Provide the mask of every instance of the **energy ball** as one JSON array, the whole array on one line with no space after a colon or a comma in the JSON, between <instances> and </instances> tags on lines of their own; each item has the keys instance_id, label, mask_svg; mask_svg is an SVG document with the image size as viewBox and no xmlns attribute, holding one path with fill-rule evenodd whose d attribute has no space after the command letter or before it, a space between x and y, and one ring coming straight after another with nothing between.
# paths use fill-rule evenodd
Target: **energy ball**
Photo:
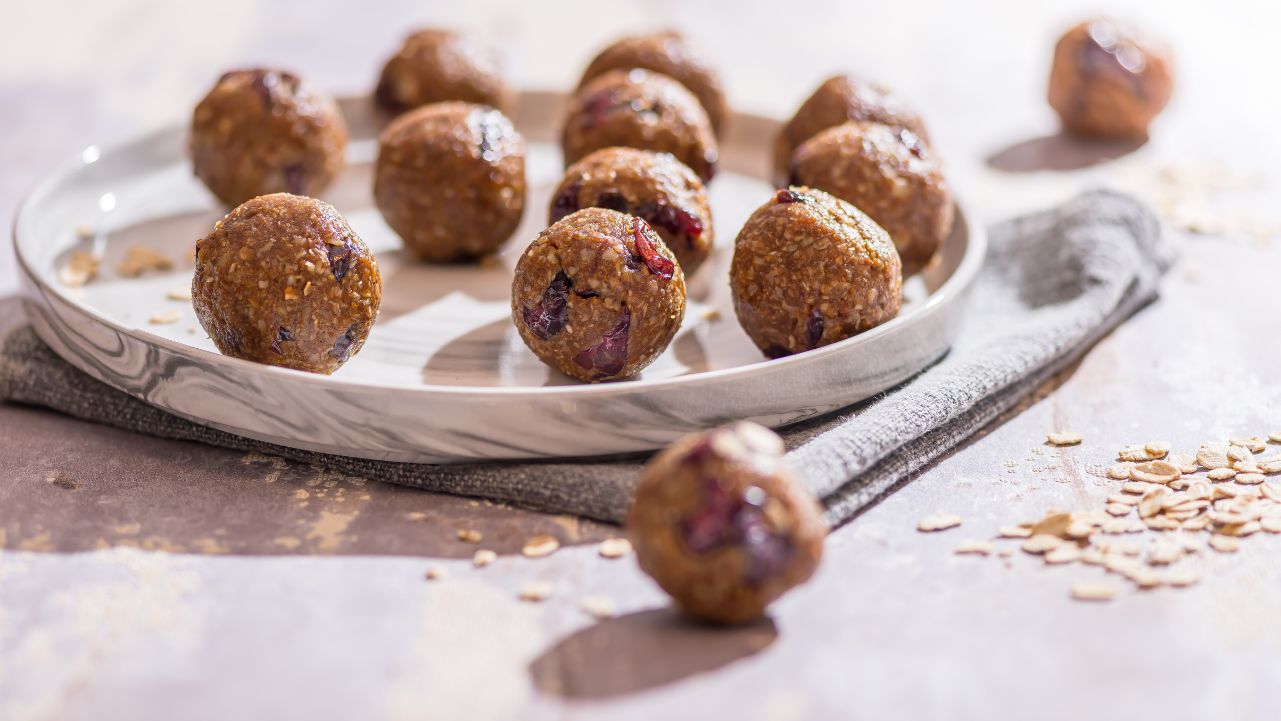
<instances>
[{"instance_id":1,"label":"energy ball","mask_svg":"<svg viewBox=\"0 0 1281 721\"><path fill-rule=\"evenodd\" d=\"M776 182L785 183L788 176L792 155L799 145L823 130L850 121L869 121L909 130L927 143L928 137L923 121L895 92L883 85L845 75L839 75L827 79L804 101L790 121L782 128L775 142L775 170Z\"/></svg>"},{"instance_id":2,"label":"energy ball","mask_svg":"<svg viewBox=\"0 0 1281 721\"><path fill-rule=\"evenodd\" d=\"M672 78L681 83L698 98L708 117L715 135L721 136L729 113L728 105L716 74L693 54L688 44L680 34L674 31L655 34L622 38L601 51L587 67L579 84L580 88L593 79L611 70L646 69Z\"/></svg>"},{"instance_id":3,"label":"energy ball","mask_svg":"<svg viewBox=\"0 0 1281 721\"><path fill-rule=\"evenodd\" d=\"M692 276L708 255L713 245L712 217L705 187L696 174L669 154L618 147L595 151L569 168L553 195L549 212L549 223L553 223L583 207L602 207L643 218L659 235L676 256L686 276Z\"/></svg>"},{"instance_id":4,"label":"energy ball","mask_svg":"<svg viewBox=\"0 0 1281 721\"><path fill-rule=\"evenodd\" d=\"M281 193L257 197L235 208L196 244L196 264L192 287L193 307L203 328L223 354L256 362L325 374L331 374L361 349L377 316L381 298L381 278L376 260L363 241L333 207L316 199Z\"/></svg>"},{"instance_id":5,"label":"energy ball","mask_svg":"<svg viewBox=\"0 0 1281 721\"><path fill-rule=\"evenodd\" d=\"M1049 84L1048 101L1059 115L1064 128L1074 134L1103 139L1146 139L1150 122L1167 104L1173 89L1171 64L1167 52L1109 19L1098 19L1072 27L1056 44Z\"/></svg>"},{"instance_id":6,"label":"energy ball","mask_svg":"<svg viewBox=\"0 0 1281 721\"><path fill-rule=\"evenodd\" d=\"M543 231L528 247L517 263L512 289L512 319L522 339L541 361L572 377L591 382L630 377L651 363L668 345L682 322L686 301L684 275L673 254L643 219L608 209L588 208L567 216Z\"/></svg>"},{"instance_id":7,"label":"energy ball","mask_svg":"<svg viewBox=\"0 0 1281 721\"><path fill-rule=\"evenodd\" d=\"M752 423L742 422L681 438L653 458L642 473L626 523L641 568L667 592L685 612L700 619L721 624L745 623L761 618L772 601L809 578L820 562L827 525L814 498L805 490L783 458L783 441L770 430Z\"/></svg>"},{"instance_id":8,"label":"energy ball","mask_svg":"<svg viewBox=\"0 0 1281 721\"><path fill-rule=\"evenodd\" d=\"M526 143L503 113L489 107L457 102L427 105L398 117L381 134L374 181L374 201L389 226L401 237L408 251L428 262L451 262L476 259L500 247L517 228L524 208L526 189L525 166Z\"/></svg>"},{"instance_id":9,"label":"energy ball","mask_svg":"<svg viewBox=\"0 0 1281 721\"><path fill-rule=\"evenodd\" d=\"M567 166L596 150L608 147L621 146L670 153L708 182L714 176L718 159L718 147L706 113L695 96L681 84L669 77L641 69L610 71L592 80L580 89L572 99L562 135L562 149Z\"/></svg>"},{"instance_id":10,"label":"energy ball","mask_svg":"<svg viewBox=\"0 0 1281 721\"><path fill-rule=\"evenodd\" d=\"M731 291L738 321L751 340L770 358L777 358L844 340L897 316L901 303L901 260L887 233L857 208L820 190L803 187L784 188L751 215L737 237L730 272Z\"/></svg>"},{"instance_id":11,"label":"energy ball","mask_svg":"<svg viewBox=\"0 0 1281 721\"><path fill-rule=\"evenodd\" d=\"M491 106L509 113L514 105L513 95L501 76L497 54L488 48L477 46L455 32L438 29L423 29L408 36L403 45L384 65L375 92L375 100L380 107L396 114L428 104L447 101L458 101Z\"/></svg>"},{"instance_id":12,"label":"energy ball","mask_svg":"<svg viewBox=\"0 0 1281 721\"><path fill-rule=\"evenodd\" d=\"M348 139L347 127L333 98L310 87L294 74L274 69L249 69L226 72L194 109L189 141L194 173L223 203L233 206L261 195L284 192L300 195L317 195L344 168L344 154Z\"/></svg>"},{"instance_id":13,"label":"energy ball","mask_svg":"<svg viewBox=\"0 0 1281 721\"><path fill-rule=\"evenodd\" d=\"M912 131L890 127L879 123L851 122L822 131L806 141L794 152L790 180L792 184L819 188L853 205L867 214L891 236L907 273L926 265L950 233L955 215L950 191L933 153Z\"/></svg>"}]
</instances>

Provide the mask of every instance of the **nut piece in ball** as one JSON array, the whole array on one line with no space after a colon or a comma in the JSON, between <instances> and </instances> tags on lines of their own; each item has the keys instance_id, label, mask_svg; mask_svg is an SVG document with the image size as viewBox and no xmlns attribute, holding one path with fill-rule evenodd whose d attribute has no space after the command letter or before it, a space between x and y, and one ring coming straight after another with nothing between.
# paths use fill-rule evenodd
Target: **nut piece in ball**
<instances>
[{"instance_id":1,"label":"nut piece in ball","mask_svg":"<svg viewBox=\"0 0 1281 721\"><path fill-rule=\"evenodd\" d=\"M271 69L249 69L226 72L194 109L189 141L194 173L222 202L233 206L261 195L284 192L300 195L317 195L343 169L348 130L337 106L330 96L314 89L292 73Z\"/></svg>"},{"instance_id":2,"label":"nut piece in ball","mask_svg":"<svg viewBox=\"0 0 1281 721\"><path fill-rule=\"evenodd\" d=\"M696 174L669 154L626 148L616 147L596 151L578 161L568 169L553 195L549 211L550 224L583 207L600 207L627 213L644 219L659 235L676 256L687 277L692 276L708 255L713 245L712 218L706 190Z\"/></svg>"},{"instance_id":3,"label":"nut piece in ball","mask_svg":"<svg viewBox=\"0 0 1281 721\"><path fill-rule=\"evenodd\" d=\"M192 287L192 302L200 324L223 354L256 362L330 375L361 349L376 318L381 300L381 279L377 263L366 245L333 207L315 199L281 193L257 197L233 209L207 236L196 242L196 264Z\"/></svg>"},{"instance_id":4,"label":"nut piece in ball","mask_svg":"<svg viewBox=\"0 0 1281 721\"><path fill-rule=\"evenodd\" d=\"M786 183L792 155L798 146L821 131L849 121L870 121L908 130L928 143L928 138L923 121L896 92L879 84L845 75L838 75L825 80L801 105L793 117L780 131L776 139L774 165L777 184Z\"/></svg>"},{"instance_id":5,"label":"nut piece in ball","mask_svg":"<svg viewBox=\"0 0 1281 721\"><path fill-rule=\"evenodd\" d=\"M674 31L621 38L600 52L587 67L579 84L580 88L589 81L611 70L645 69L673 78L691 91L699 100L707 114L713 130L718 137L722 136L729 113L728 105L716 74L699 59L682 36Z\"/></svg>"},{"instance_id":6,"label":"nut piece in ball","mask_svg":"<svg viewBox=\"0 0 1281 721\"><path fill-rule=\"evenodd\" d=\"M590 207L571 214L544 230L528 247L516 265L512 291L512 319L522 339L541 361L572 377L592 382L628 377L643 369L665 350L682 322L686 301L685 278L676 258L645 220L611 210Z\"/></svg>"},{"instance_id":7,"label":"nut piece in ball","mask_svg":"<svg viewBox=\"0 0 1281 721\"><path fill-rule=\"evenodd\" d=\"M489 107L457 102L427 105L398 117L381 134L374 183L374 201L390 227L403 239L406 248L420 259L432 262L449 262L476 259L500 247L518 226L524 207L526 189L524 140L504 114Z\"/></svg>"},{"instance_id":8,"label":"nut piece in ball","mask_svg":"<svg viewBox=\"0 0 1281 721\"><path fill-rule=\"evenodd\" d=\"M902 279L900 258L887 233L857 208L820 190L800 186L782 190L750 216L737 238L729 276L737 320L754 343L770 358L778 358L844 340L895 317L900 310Z\"/></svg>"},{"instance_id":9,"label":"nut piece in ball","mask_svg":"<svg viewBox=\"0 0 1281 721\"><path fill-rule=\"evenodd\" d=\"M821 189L852 204L867 214L890 235L902 260L905 273L910 273L926 265L950 233L954 217L954 207L950 192L933 151L910 130L894 128L879 123L851 122L822 131L802 144L792 156L791 183Z\"/></svg>"},{"instance_id":10,"label":"nut piece in ball","mask_svg":"<svg viewBox=\"0 0 1281 721\"><path fill-rule=\"evenodd\" d=\"M491 106L509 114L514 104L514 97L501 76L497 54L490 49L475 44L455 32L439 29L423 29L408 36L403 45L384 65L375 92L375 100L380 107L394 113L399 113L428 104L447 101L458 101Z\"/></svg>"},{"instance_id":11,"label":"nut piece in ball","mask_svg":"<svg viewBox=\"0 0 1281 721\"><path fill-rule=\"evenodd\" d=\"M752 423L741 422L708 432L690 435L678 440L651 460L640 478L626 523L640 567L670 595L682 609L698 619L724 624L743 623L762 618L768 605L788 590L808 580L818 565L827 528L817 503L784 461L782 440L770 430Z\"/></svg>"},{"instance_id":12,"label":"nut piece in ball","mask_svg":"<svg viewBox=\"0 0 1281 721\"><path fill-rule=\"evenodd\" d=\"M683 85L669 77L641 69L609 71L590 81L579 90L571 100L562 135L562 149L567 166L596 150L609 147L620 146L670 153L706 181L713 177L718 160L718 147L706 113L696 97Z\"/></svg>"},{"instance_id":13,"label":"nut piece in ball","mask_svg":"<svg viewBox=\"0 0 1281 721\"><path fill-rule=\"evenodd\" d=\"M1072 27L1056 44L1049 85L1048 101L1059 115L1065 129L1075 134L1102 139L1139 140L1146 139L1150 122L1166 106L1172 91L1173 81L1168 52L1109 19L1098 19Z\"/></svg>"}]
</instances>

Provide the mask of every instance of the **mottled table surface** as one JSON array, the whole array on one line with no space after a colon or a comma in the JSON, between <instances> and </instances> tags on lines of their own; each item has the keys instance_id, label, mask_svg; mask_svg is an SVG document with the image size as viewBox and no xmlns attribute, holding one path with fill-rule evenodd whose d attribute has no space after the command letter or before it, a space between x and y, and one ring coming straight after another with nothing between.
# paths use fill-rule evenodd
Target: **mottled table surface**
<instances>
[{"instance_id":1,"label":"mottled table surface","mask_svg":"<svg viewBox=\"0 0 1281 721\"><path fill-rule=\"evenodd\" d=\"M956 545L1057 508L1096 508L1117 486L1101 474L1123 444L1163 439L1189 451L1203 440L1281 430L1281 247L1275 165L1281 154L1275 123L1281 100L1268 73L1281 65L1275 3L1115 2L1116 14L1137 18L1170 40L1178 56L1179 88L1150 143L1136 149L1082 147L1061 137L1042 97L1050 47L1058 31L1099 7L1068 2L892 3L741 3L731 15L709 2L499 4L421 2L153 3L8 3L0 8L0 219L7 223L23 190L77 149L179 121L223 68L253 63L287 64L337 92L362 92L405 29L429 21L471 30L504 45L521 87L568 87L594 49L618 33L681 26L721 68L736 106L783 116L827 73L845 68L884 79L920 104L960 195L987 221L1042 206L1098 183L1130 189L1156 202L1183 240L1183 254L1157 300L1012 414L832 535L818 577L777 605L768 624L717 632L683 623L630 559L602 559L595 543L617 532L608 526L391 487L260 457L126 434L30 408L0 408L0 719L443 718L1161 718L1272 719L1281 683L1281 537L1257 533L1235 554L1202 553L1193 563L1203 578L1193 588L1138 591L1127 583L1111 603L1070 600L1071 584L1106 577L1097 567L1048 567L1032 555L957 557ZM500 558L487 568L473 569L460 529L477 529ZM538 533L554 534L564 547L545 560L522 558L522 542ZM963 516L960 529L918 534L916 520L940 512ZM618 615L598 622L579 605L595 594L613 599ZM1043 445L1048 430L1080 431L1085 443L1062 451ZM555 595L540 604L517 600L522 585L552 581ZM17 290L8 244L0 253L0 296ZM21 322L8 303L0 327ZM432 566L445 570L441 581L423 579Z\"/></svg>"}]
</instances>

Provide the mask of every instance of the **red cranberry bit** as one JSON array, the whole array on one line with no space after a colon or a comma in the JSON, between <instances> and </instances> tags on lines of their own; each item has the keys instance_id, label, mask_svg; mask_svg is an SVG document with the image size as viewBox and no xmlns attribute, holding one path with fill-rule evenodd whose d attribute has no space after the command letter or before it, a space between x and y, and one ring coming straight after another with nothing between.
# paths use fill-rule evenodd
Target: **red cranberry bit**
<instances>
[{"instance_id":1,"label":"red cranberry bit","mask_svg":"<svg viewBox=\"0 0 1281 721\"><path fill-rule=\"evenodd\" d=\"M900 139L908 148L910 153L917 158L923 158L924 154L924 149L919 137L910 130L904 129L899 132Z\"/></svg>"},{"instance_id":2,"label":"red cranberry bit","mask_svg":"<svg viewBox=\"0 0 1281 721\"><path fill-rule=\"evenodd\" d=\"M595 205L597 207L613 210L624 213L628 212L628 203L625 197L620 193L612 191L607 191L598 195Z\"/></svg>"},{"instance_id":3,"label":"red cranberry bit","mask_svg":"<svg viewBox=\"0 0 1281 721\"><path fill-rule=\"evenodd\" d=\"M634 214L646 220L652 225L662 228L673 234L696 238L700 236L703 230L703 223L699 218L685 210L661 201L645 203L638 208Z\"/></svg>"},{"instance_id":4,"label":"red cranberry bit","mask_svg":"<svg viewBox=\"0 0 1281 721\"><path fill-rule=\"evenodd\" d=\"M326 245L331 270L336 280L341 283L356 259L356 249L345 240L342 245Z\"/></svg>"},{"instance_id":5,"label":"red cranberry bit","mask_svg":"<svg viewBox=\"0 0 1281 721\"><path fill-rule=\"evenodd\" d=\"M716 479L708 479L705 484L705 500L699 510L680 521L680 530L685 546L693 553L702 555L727 546L738 546L746 558L747 564L745 579L750 584L758 584L784 568L792 553L791 539L773 531L767 521L762 506L767 497L759 487L750 487L740 496L729 494Z\"/></svg>"},{"instance_id":6,"label":"red cranberry bit","mask_svg":"<svg viewBox=\"0 0 1281 721\"><path fill-rule=\"evenodd\" d=\"M731 542L736 534L733 521L739 509L741 501L732 497L715 479L710 479L706 482L703 503L698 510L680 521L680 530L686 547L695 554L704 554Z\"/></svg>"},{"instance_id":7,"label":"red cranberry bit","mask_svg":"<svg viewBox=\"0 0 1281 721\"><path fill-rule=\"evenodd\" d=\"M554 223L580 209L578 199L581 189L581 183L576 180L555 196L553 201L550 221Z\"/></svg>"},{"instance_id":8,"label":"red cranberry bit","mask_svg":"<svg viewBox=\"0 0 1281 721\"><path fill-rule=\"evenodd\" d=\"M500 158L499 146L504 137L504 130L502 125L500 113L496 110L491 109L476 112L473 116L481 137L478 147L482 159L488 162L495 162Z\"/></svg>"},{"instance_id":9,"label":"red cranberry bit","mask_svg":"<svg viewBox=\"0 0 1281 721\"><path fill-rule=\"evenodd\" d=\"M591 289L586 289L582 290L576 290L575 293L578 297L586 299L601 297L601 293Z\"/></svg>"},{"instance_id":10,"label":"red cranberry bit","mask_svg":"<svg viewBox=\"0 0 1281 721\"><path fill-rule=\"evenodd\" d=\"M342 362L346 362L350 357L354 350L356 343L356 326L354 323L335 341L329 352L330 356Z\"/></svg>"},{"instance_id":11,"label":"red cranberry bit","mask_svg":"<svg viewBox=\"0 0 1281 721\"><path fill-rule=\"evenodd\" d=\"M630 332L630 311L625 305L619 320L615 326L603 336L601 341L577 354L574 359L576 364L587 370L594 370L602 379L618 375L626 364L628 343Z\"/></svg>"},{"instance_id":12,"label":"red cranberry bit","mask_svg":"<svg viewBox=\"0 0 1281 721\"><path fill-rule=\"evenodd\" d=\"M535 305L526 307L522 312L523 320L534 335L543 340L547 340L563 330L568 320L568 294L573 282L560 270L545 290L539 302Z\"/></svg>"},{"instance_id":13,"label":"red cranberry bit","mask_svg":"<svg viewBox=\"0 0 1281 721\"><path fill-rule=\"evenodd\" d=\"M270 347L272 351L279 355L283 355L283 350L281 344L285 342L289 342L294 340L294 335L290 330L284 327L278 327L276 339L271 343Z\"/></svg>"},{"instance_id":14,"label":"red cranberry bit","mask_svg":"<svg viewBox=\"0 0 1281 721\"><path fill-rule=\"evenodd\" d=\"M619 108L621 104L614 88L608 88L595 92L584 101L579 120L580 127L584 129L590 129L604 122L607 116Z\"/></svg>"},{"instance_id":15,"label":"red cranberry bit","mask_svg":"<svg viewBox=\"0 0 1281 721\"><path fill-rule=\"evenodd\" d=\"M665 279L670 279L674 276L675 266L674 262L662 256L647 235L654 232L642 218L634 218L633 229L634 240L637 252L649 270L655 274Z\"/></svg>"},{"instance_id":16,"label":"red cranberry bit","mask_svg":"<svg viewBox=\"0 0 1281 721\"><path fill-rule=\"evenodd\" d=\"M803 194L794 191L790 189L780 189L776 194L775 199L778 204L785 204L801 202L805 202L806 198Z\"/></svg>"},{"instance_id":17,"label":"red cranberry bit","mask_svg":"<svg viewBox=\"0 0 1281 721\"><path fill-rule=\"evenodd\" d=\"M809 349L816 348L821 340L825 329L825 321L823 316L817 308L811 311L806 324L806 342Z\"/></svg>"}]
</instances>

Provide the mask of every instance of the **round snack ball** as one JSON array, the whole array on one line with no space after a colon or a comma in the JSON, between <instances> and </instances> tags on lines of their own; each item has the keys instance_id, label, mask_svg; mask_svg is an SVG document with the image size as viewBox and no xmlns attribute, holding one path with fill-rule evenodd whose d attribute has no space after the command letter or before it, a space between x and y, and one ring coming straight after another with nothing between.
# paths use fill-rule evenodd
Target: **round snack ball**
<instances>
[{"instance_id":1,"label":"round snack ball","mask_svg":"<svg viewBox=\"0 0 1281 721\"><path fill-rule=\"evenodd\" d=\"M486 105L510 112L514 104L514 97L501 76L497 54L490 49L474 44L457 33L440 29L422 29L408 36L403 45L384 65L374 95L377 105L391 112L399 113L428 104L453 100Z\"/></svg>"},{"instance_id":2,"label":"round snack ball","mask_svg":"<svg viewBox=\"0 0 1281 721\"><path fill-rule=\"evenodd\" d=\"M848 121L869 121L909 130L928 143L928 137L923 121L896 93L883 85L845 75L839 75L827 79L804 101L790 121L780 130L775 142L775 166L776 183L786 183L792 156L798 146L821 131Z\"/></svg>"},{"instance_id":3,"label":"round snack ball","mask_svg":"<svg viewBox=\"0 0 1281 721\"><path fill-rule=\"evenodd\" d=\"M686 87L698 98L708 117L715 135L721 136L729 113L728 105L715 72L698 59L682 36L674 31L622 38L600 52L590 63L579 84L580 88L589 81L611 70L645 69L671 77Z\"/></svg>"},{"instance_id":4,"label":"round snack ball","mask_svg":"<svg viewBox=\"0 0 1281 721\"><path fill-rule=\"evenodd\" d=\"M512 319L523 341L543 362L572 377L590 382L629 377L650 364L669 344L683 320L686 298L684 275L673 254L644 220L609 209L589 208L571 214L544 230L528 247L517 263L512 288Z\"/></svg>"},{"instance_id":5,"label":"round snack ball","mask_svg":"<svg viewBox=\"0 0 1281 721\"><path fill-rule=\"evenodd\" d=\"M813 496L803 488L783 458L783 441L774 432L752 423L742 422L681 438L653 458L642 473L626 523L640 567L666 591L684 611L700 619L723 624L745 623L761 618L772 601L809 578L819 564L827 525Z\"/></svg>"},{"instance_id":6,"label":"round snack ball","mask_svg":"<svg viewBox=\"0 0 1281 721\"><path fill-rule=\"evenodd\" d=\"M893 128L879 123L851 122L822 131L802 144L792 157L791 184L819 188L853 205L867 214L890 235L900 255L906 274L926 265L950 233L954 217L954 206L948 186L931 150L910 130Z\"/></svg>"},{"instance_id":7,"label":"round snack ball","mask_svg":"<svg viewBox=\"0 0 1281 721\"><path fill-rule=\"evenodd\" d=\"M774 197L751 215L738 235L730 272L731 288L737 320L754 343L770 358L781 357L841 341L895 317L900 310L902 279L900 258L887 233L857 208L822 191L804 187L779 190Z\"/></svg>"},{"instance_id":8,"label":"round snack ball","mask_svg":"<svg viewBox=\"0 0 1281 721\"><path fill-rule=\"evenodd\" d=\"M588 82L572 97L562 136L562 149L567 166L596 150L608 147L622 146L670 153L707 181L714 176L718 159L718 147L705 111L691 92L673 78L641 69L610 71Z\"/></svg>"},{"instance_id":9,"label":"round snack ball","mask_svg":"<svg viewBox=\"0 0 1281 721\"><path fill-rule=\"evenodd\" d=\"M628 148L615 147L596 151L577 162L568 169L553 195L549 212L550 224L583 207L602 207L634 215L647 221L673 252L687 277L692 276L708 255L713 245L712 218L706 190L696 174L669 154Z\"/></svg>"},{"instance_id":10,"label":"round snack ball","mask_svg":"<svg viewBox=\"0 0 1281 721\"><path fill-rule=\"evenodd\" d=\"M341 113L331 97L310 87L292 73L270 69L249 69L226 72L194 109L189 144L195 174L222 202L233 206L261 195L282 192L304 195L317 195L343 168L348 132Z\"/></svg>"},{"instance_id":11,"label":"round snack ball","mask_svg":"<svg viewBox=\"0 0 1281 721\"><path fill-rule=\"evenodd\" d=\"M398 117L381 133L374 182L374 201L389 226L403 239L406 248L420 259L432 262L447 262L474 259L495 250L507 240L519 224L525 201L525 141L504 114L489 107L456 102L427 105Z\"/></svg>"},{"instance_id":12,"label":"round snack ball","mask_svg":"<svg viewBox=\"0 0 1281 721\"><path fill-rule=\"evenodd\" d=\"M1109 19L1098 19L1072 27L1056 44L1049 84L1049 102L1059 115L1065 129L1075 134L1105 139L1146 139L1150 122L1167 104L1173 89L1171 63L1167 52Z\"/></svg>"},{"instance_id":13,"label":"round snack ball","mask_svg":"<svg viewBox=\"0 0 1281 721\"><path fill-rule=\"evenodd\" d=\"M333 207L316 199L281 193L257 197L237 207L216 224L212 232L196 242L196 264L192 287L192 303L202 327L223 354L262 363L330 375L361 349L377 316L381 298L381 276L371 251Z\"/></svg>"}]
</instances>

